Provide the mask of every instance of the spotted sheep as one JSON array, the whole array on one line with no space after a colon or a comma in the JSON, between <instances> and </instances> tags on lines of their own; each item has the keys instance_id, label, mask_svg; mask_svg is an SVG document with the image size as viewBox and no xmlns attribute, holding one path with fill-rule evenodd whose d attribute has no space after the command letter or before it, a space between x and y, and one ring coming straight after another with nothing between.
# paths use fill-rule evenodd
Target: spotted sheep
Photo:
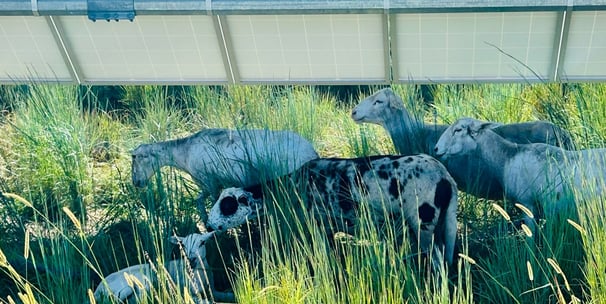
<instances>
[{"instance_id":1,"label":"spotted sheep","mask_svg":"<svg viewBox=\"0 0 606 304\"><path fill-rule=\"evenodd\" d=\"M230 292L221 292L214 290L213 276L206 259L206 247L205 242L211 238L215 233L209 232L203 234L193 233L184 237L173 236L169 239L171 243L180 245L185 259L171 260L161 267L144 264L140 264L128 267L115 272L105 277L95 290L94 297L98 301L108 297L119 302L130 300L140 300L156 284L156 279L164 277L157 272L165 271L171 285L180 289L187 289L191 297L198 298L211 299L222 301L235 302L235 296Z\"/></svg>"},{"instance_id":2,"label":"spotted sheep","mask_svg":"<svg viewBox=\"0 0 606 304\"><path fill-rule=\"evenodd\" d=\"M246 186L254 184L260 177L270 179L292 172L308 161L319 157L311 143L299 135L291 131L280 131L261 129L234 130L226 129L205 129L187 137L148 144L142 144L132 151L132 182L137 187L145 187L152 175L164 166L171 166L189 173L200 187L201 193L197 199L198 207L204 221L206 212L202 203L205 198L209 196L216 198L222 188L230 186Z\"/></svg>"},{"instance_id":3,"label":"spotted sheep","mask_svg":"<svg viewBox=\"0 0 606 304\"><path fill-rule=\"evenodd\" d=\"M443 159L460 156L469 156L482 161L490 175L498 178L498 182L503 185L506 197L515 203L519 203L529 210L533 218L539 206L543 211L545 217L549 218L564 209L577 206L574 200L603 198L606 179L606 149L592 149L576 151L571 151L550 145L538 143L526 144L519 144L513 143L500 136L484 122L470 118L462 118L449 127L440 138L435 147L436 156ZM530 215L525 215L525 223L535 231L536 227Z\"/></svg>"},{"instance_id":4,"label":"spotted sheep","mask_svg":"<svg viewBox=\"0 0 606 304\"><path fill-rule=\"evenodd\" d=\"M389 88L385 88L364 99L352 110L351 117L356 123L369 123L381 125L389 134L398 153L405 155L421 153L434 155L434 148L439 138L449 125L437 124L426 125L422 119L417 119L407 111L401 98ZM492 176L490 172L484 171L485 165L476 160L460 156L450 158L442 161L457 183L460 190L478 197L490 199L502 199L504 194L503 187L499 184L497 176ZM491 122L486 125L496 133L512 142L519 143L544 143L569 149L573 148L572 140L568 132L550 122L542 121L505 124Z\"/></svg>"},{"instance_id":5,"label":"spotted sheep","mask_svg":"<svg viewBox=\"0 0 606 304\"><path fill-rule=\"evenodd\" d=\"M355 158L322 158L309 161L299 169L286 176L304 197L306 212L312 212L318 224L332 223L333 227L324 225L328 234L338 231L353 232L358 221L361 204L366 203L376 227L384 227L382 224L395 219L397 223L405 224L412 233L412 239L418 240L419 248L425 253L429 253L433 242L432 263L436 267L442 260L452 264L457 229L456 214L458 206L456 184L444 166L431 156L422 154L411 156L393 156L389 155ZM276 184L274 180L243 188L228 188L223 191L215 204L210 210L207 225L208 230L222 232L256 218L263 213L265 192ZM404 235L399 235L395 240L403 240Z\"/></svg>"}]
</instances>

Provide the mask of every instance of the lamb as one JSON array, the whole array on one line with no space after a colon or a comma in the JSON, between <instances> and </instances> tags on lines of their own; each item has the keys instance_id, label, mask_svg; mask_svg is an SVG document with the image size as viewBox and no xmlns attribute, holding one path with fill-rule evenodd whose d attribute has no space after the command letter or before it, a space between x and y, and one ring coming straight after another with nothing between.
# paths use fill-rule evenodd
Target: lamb
<instances>
[{"instance_id":1,"label":"lamb","mask_svg":"<svg viewBox=\"0 0 606 304\"><path fill-rule=\"evenodd\" d=\"M139 299L152 288L158 277L158 271L165 271L172 281L171 285L180 288L187 287L192 297L201 296L205 299L207 294L211 299L234 302L234 293L213 291L213 273L205 270L209 269L206 259L206 249L205 242L213 236L215 232L208 232L204 234L193 233L185 237L174 236L170 238L171 243L180 244L187 260L179 259L168 262L163 269L155 269L149 264L141 264L128 267L108 275L98 286L93 294L97 302L103 298L110 297L118 301L134 300Z\"/></svg>"},{"instance_id":2,"label":"lamb","mask_svg":"<svg viewBox=\"0 0 606 304\"><path fill-rule=\"evenodd\" d=\"M223 187L234 186L246 186L254 184L260 177L270 179L292 172L307 161L319 158L311 143L292 131L276 131L260 129L239 130L219 129L205 129L190 136L178 139L148 144L142 144L132 151L132 182L137 187L145 187L153 173L165 166L173 166L190 174L201 189L201 193L196 200L204 222L206 211L203 204L204 199L209 196L217 196Z\"/></svg>"},{"instance_id":3,"label":"lamb","mask_svg":"<svg viewBox=\"0 0 606 304\"><path fill-rule=\"evenodd\" d=\"M433 149L439 138L449 125L427 125L421 120L414 119L404 107L402 99L389 88L385 88L364 99L352 111L351 118L358 123L371 123L383 126L390 136L398 153L405 155L420 153L433 155ZM478 197L490 199L502 199L504 193L502 187L497 181L497 177L491 176L484 170L485 164L478 163L475 159L468 159L464 157L454 157L443 162L456 182L460 190ZM501 136L513 142L520 143L544 143L572 149L573 145L569 134L564 130L549 122L541 121L528 122L508 124L490 123L490 127Z\"/></svg>"},{"instance_id":4,"label":"lamb","mask_svg":"<svg viewBox=\"0 0 606 304\"><path fill-rule=\"evenodd\" d=\"M486 123L470 118L464 118L459 120L446 130L435 146L435 154L444 161L452 157L469 156L482 161L490 175L498 178L498 182L503 185L506 198L527 208L534 215L540 206L545 216L552 216L565 208L575 207L574 200L600 197L603 196L603 191L606 174L606 149L594 149L575 151L570 151L550 145L538 143L526 144L517 144L509 141L500 136ZM526 215L524 221L530 228L535 229L535 225L530 216Z\"/></svg>"},{"instance_id":5,"label":"lamb","mask_svg":"<svg viewBox=\"0 0 606 304\"><path fill-rule=\"evenodd\" d=\"M374 224L381 228L388 220L395 219L392 224L408 226L413 233L413 239L419 239L419 246L424 253L428 253L433 240L434 248L432 263L434 267L444 260L449 264L453 262L453 257L457 227L456 214L458 206L456 184L444 166L433 157L423 154L412 156L396 156L384 155L355 158L322 158L308 162L300 168L284 178L291 181L304 196L303 201L319 223L324 223L327 235L340 230L351 234L358 221L358 211L363 203L368 204ZM264 209L264 189L270 189L277 182L268 181L263 183L243 188L226 188L209 212L208 229L222 232L242 224L248 220L257 218ZM398 240L403 239L403 235L398 235Z\"/></svg>"}]
</instances>

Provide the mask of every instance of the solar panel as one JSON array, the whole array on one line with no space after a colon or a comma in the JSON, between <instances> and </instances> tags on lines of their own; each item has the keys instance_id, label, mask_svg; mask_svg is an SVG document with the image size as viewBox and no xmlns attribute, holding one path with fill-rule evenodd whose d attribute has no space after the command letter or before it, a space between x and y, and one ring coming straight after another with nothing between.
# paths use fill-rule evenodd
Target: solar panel
<instances>
[{"instance_id":1,"label":"solar panel","mask_svg":"<svg viewBox=\"0 0 606 304\"><path fill-rule=\"evenodd\" d=\"M65 63L59 48L47 23L46 19L37 17L13 16L0 17L0 81L9 82L21 80L60 81L72 81L72 77Z\"/></svg>"},{"instance_id":2,"label":"solar panel","mask_svg":"<svg viewBox=\"0 0 606 304\"><path fill-rule=\"evenodd\" d=\"M233 0L187 1L133 0L132 7L121 13L136 14L133 21L92 22L87 16L95 15L88 1L0 1L0 83L29 80L99 84L134 83L206 84L255 83L357 84L403 82L501 82L606 80L606 0L491 1L486 3L477 2L376 0L366 1L339 0L335 1L270 0L242 1ZM110 9L100 13L117 14Z\"/></svg>"},{"instance_id":3,"label":"solar panel","mask_svg":"<svg viewBox=\"0 0 606 304\"><path fill-rule=\"evenodd\" d=\"M293 81L297 82L348 81L386 81L383 35L383 27L381 15L261 15L243 16L239 15L227 16L229 31L232 40L236 63L242 82L276 82Z\"/></svg>"},{"instance_id":4,"label":"solar panel","mask_svg":"<svg viewBox=\"0 0 606 304\"><path fill-rule=\"evenodd\" d=\"M159 80L171 82L227 82L227 76L213 22L211 16L138 16L134 22L91 22L87 18L78 16L72 17L65 16L60 18L65 30L66 39L69 43L86 82L151 82Z\"/></svg>"},{"instance_id":5,"label":"solar panel","mask_svg":"<svg viewBox=\"0 0 606 304\"><path fill-rule=\"evenodd\" d=\"M564 78L572 80L598 78L604 80L606 72L606 12L602 11L575 11L571 20L568 41L564 58L564 66L563 70Z\"/></svg>"},{"instance_id":6,"label":"solar panel","mask_svg":"<svg viewBox=\"0 0 606 304\"><path fill-rule=\"evenodd\" d=\"M486 79L501 80L527 78L536 78L534 72L543 78L547 78L551 61L555 36L554 27L557 17L557 12L526 12L504 13L488 12L490 13L441 13L419 14L397 14L395 21L395 33L396 41L395 50L398 60L398 80L403 81L413 80L418 82L437 81L451 81L477 79Z\"/></svg>"}]
</instances>

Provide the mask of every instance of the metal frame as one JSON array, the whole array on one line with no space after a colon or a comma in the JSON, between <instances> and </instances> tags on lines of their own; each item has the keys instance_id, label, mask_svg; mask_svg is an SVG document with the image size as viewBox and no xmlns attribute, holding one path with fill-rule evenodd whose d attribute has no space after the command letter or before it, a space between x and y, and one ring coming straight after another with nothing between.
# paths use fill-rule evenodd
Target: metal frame
<instances>
[{"instance_id":1,"label":"metal frame","mask_svg":"<svg viewBox=\"0 0 606 304\"><path fill-rule=\"evenodd\" d=\"M289 14L382 13L387 11L391 13L425 13L448 12L484 12L547 11L583 10L606 10L606 0L494 0L488 1L466 0L459 1L443 0L334 0L330 1L318 0L197 0L173 0L169 1L153 0L133 0L136 13L144 15L204 14L213 15L242 14ZM22 16L35 15L88 15L87 0L0 0L0 15L18 15Z\"/></svg>"},{"instance_id":2,"label":"metal frame","mask_svg":"<svg viewBox=\"0 0 606 304\"><path fill-rule=\"evenodd\" d=\"M387 11L382 15L383 31L384 52L385 78L386 82L389 83L393 82L394 78L392 64L393 57L392 56L392 42L390 38L390 32L391 20L393 15L389 15Z\"/></svg>"},{"instance_id":3,"label":"metal frame","mask_svg":"<svg viewBox=\"0 0 606 304\"><path fill-rule=\"evenodd\" d=\"M234 84L240 82L240 77L236 62L236 57L232 50L233 50L233 44L231 41L231 35L229 29L228 23L225 16L215 16L213 19L215 26L216 35L219 40L219 44L220 46L227 77L230 83Z\"/></svg>"},{"instance_id":4,"label":"metal frame","mask_svg":"<svg viewBox=\"0 0 606 304\"><path fill-rule=\"evenodd\" d=\"M397 33L396 31L397 27L396 14L389 14L388 18L389 26L389 49L386 51L389 53L390 63L391 77L390 82L400 82L399 63L399 59L398 52L394 50L398 44L397 37Z\"/></svg>"},{"instance_id":5,"label":"metal frame","mask_svg":"<svg viewBox=\"0 0 606 304\"><path fill-rule=\"evenodd\" d=\"M558 23L556 26L556 33L560 33L559 34L554 42L554 49L552 69L551 76L551 81L560 81L561 79L562 62L565 57L566 50L567 46L570 23L572 16L572 7L569 6L567 10L559 13L558 19Z\"/></svg>"},{"instance_id":6,"label":"metal frame","mask_svg":"<svg viewBox=\"0 0 606 304\"><path fill-rule=\"evenodd\" d=\"M65 35L65 32L61 23L59 19L52 16L45 17L53 35L54 40L59 47L62 57L72 77L78 84L82 84L82 73L77 60L76 56L71 51L72 48L66 43L68 43L66 39L64 39Z\"/></svg>"}]
</instances>

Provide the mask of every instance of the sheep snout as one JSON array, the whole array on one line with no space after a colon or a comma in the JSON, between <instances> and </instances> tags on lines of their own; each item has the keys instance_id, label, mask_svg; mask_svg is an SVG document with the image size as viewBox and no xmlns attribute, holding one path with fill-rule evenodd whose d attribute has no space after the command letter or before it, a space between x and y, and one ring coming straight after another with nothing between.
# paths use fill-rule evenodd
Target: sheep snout
<instances>
[{"instance_id":1,"label":"sheep snout","mask_svg":"<svg viewBox=\"0 0 606 304\"><path fill-rule=\"evenodd\" d=\"M351 113L351 117L354 122L358 123L362 123L363 118L362 117L358 117L358 113L359 114L356 108L354 108Z\"/></svg>"},{"instance_id":2,"label":"sheep snout","mask_svg":"<svg viewBox=\"0 0 606 304\"><path fill-rule=\"evenodd\" d=\"M434 149L434 153L435 157L442 159L445 159L446 157L446 153L444 149L440 149L437 145Z\"/></svg>"}]
</instances>

